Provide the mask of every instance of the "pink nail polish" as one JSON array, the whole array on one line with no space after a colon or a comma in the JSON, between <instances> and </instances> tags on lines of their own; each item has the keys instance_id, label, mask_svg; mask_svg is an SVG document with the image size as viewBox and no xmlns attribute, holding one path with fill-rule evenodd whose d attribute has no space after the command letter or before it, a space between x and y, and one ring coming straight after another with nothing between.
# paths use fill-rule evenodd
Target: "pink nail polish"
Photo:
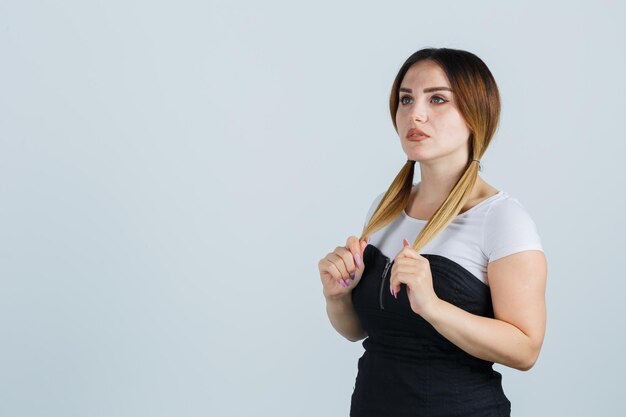
<instances>
[{"instance_id":1,"label":"pink nail polish","mask_svg":"<svg viewBox=\"0 0 626 417\"><path fill-rule=\"evenodd\" d=\"M362 264L360 255L356 253L355 258L357 265L358 268L361 268Z\"/></svg>"},{"instance_id":2,"label":"pink nail polish","mask_svg":"<svg viewBox=\"0 0 626 417\"><path fill-rule=\"evenodd\" d=\"M341 280L339 281L341 286L345 288L347 288L347 285L343 279L339 279Z\"/></svg>"}]
</instances>

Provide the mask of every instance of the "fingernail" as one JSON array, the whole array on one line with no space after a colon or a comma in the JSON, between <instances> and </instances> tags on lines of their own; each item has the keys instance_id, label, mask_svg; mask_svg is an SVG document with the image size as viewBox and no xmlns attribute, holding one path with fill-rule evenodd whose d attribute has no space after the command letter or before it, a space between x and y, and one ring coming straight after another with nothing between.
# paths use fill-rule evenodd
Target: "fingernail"
<instances>
[{"instance_id":1,"label":"fingernail","mask_svg":"<svg viewBox=\"0 0 626 417\"><path fill-rule=\"evenodd\" d=\"M340 285L342 285L342 287L347 288L348 286L344 280L342 279L340 279Z\"/></svg>"},{"instance_id":2,"label":"fingernail","mask_svg":"<svg viewBox=\"0 0 626 417\"><path fill-rule=\"evenodd\" d=\"M349 282L345 280L341 280L345 283L347 289L348 286L349 288Z\"/></svg>"},{"instance_id":3,"label":"fingernail","mask_svg":"<svg viewBox=\"0 0 626 417\"><path fill-rule=\"evenodd\" d=\"M397 292L394 291L394 296L397 300Z\"/></svg>"},{"instance_id":4,"label":"fingernail","mask_svg":"<svg viewBox=\"0 0 626 417\"><path fill-rule=\"evenodd\" d=\"M355 273L351 273L350 276L353 281L355 278Z\"/></svg>"},{"instance_id":5,"label":"fingernail","mask_svg":"<svg viewBox=\"0 0 626 417\"><path fill-rule=\"evenodd\" d=\"M358 267L360 268L362 265L361 258L359 254L355 254L355 259Z\"/></svg>"}]
</instances>

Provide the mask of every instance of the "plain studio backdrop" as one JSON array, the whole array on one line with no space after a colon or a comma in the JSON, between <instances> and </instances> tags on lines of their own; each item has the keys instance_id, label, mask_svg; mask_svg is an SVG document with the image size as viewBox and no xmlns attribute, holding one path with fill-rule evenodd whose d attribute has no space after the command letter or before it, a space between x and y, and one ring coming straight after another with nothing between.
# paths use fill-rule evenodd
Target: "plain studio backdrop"
<instances>
[{"instance_id":1,"label":"plain studio backdrop","mask_svg":"<svg viewBox=\"0 0 626 417\"><path fill-rule=\"evenodd\" d=\"M558 2L387 2L381 6L357 1L280 2L144 1L0 1L0 416L346 416L363 345L344 340L328 323L317 262L352 235L360 235L367 210L375 196L387 188L406 159L389 117L388 98L393 80L404 59L422 47L446 47L470 50L486 62L499 84L502 100L501 125L482 161L484 180L520 199L537 224L548 261L548 328L540 358L533 369L525 373L496 364L515 416L617 416L623 406L625 284L622 263L626 228L623 213L625 60L624 6L618 1Z\"/></svg>"}]
</instances>

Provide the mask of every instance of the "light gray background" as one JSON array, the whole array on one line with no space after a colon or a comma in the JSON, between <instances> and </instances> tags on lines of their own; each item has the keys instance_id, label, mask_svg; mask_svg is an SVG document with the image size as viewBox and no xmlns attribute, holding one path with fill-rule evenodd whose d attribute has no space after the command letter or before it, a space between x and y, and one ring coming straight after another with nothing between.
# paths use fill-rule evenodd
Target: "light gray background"
<instances>
[{"instance_id":1,"label":"light gray background","mask_svg":"<svg viewBox=\"0 0 626 417\"><path fill-rule=\"evenodd\" d=\"M360 1L277 2L149 1L1 1L0 15L0 416L347 416L361 345L339 337L327 320L317 262L352 234L359 235L370 201L388 186L406 159L388 114L388 95L397 69L412 52L427 46L459 48L474 52L488 64L500 87L503 107L500 129L483 159L483 178L520 199L537 223L548 259L548 328L541 356L533 369L526 373L496 365L516 416L616 416L622 407L624 364L624 217L623 210L625 59L624 7L618 1L560 2L395 2L376 6Z\"/></svg>"}]
</instances>

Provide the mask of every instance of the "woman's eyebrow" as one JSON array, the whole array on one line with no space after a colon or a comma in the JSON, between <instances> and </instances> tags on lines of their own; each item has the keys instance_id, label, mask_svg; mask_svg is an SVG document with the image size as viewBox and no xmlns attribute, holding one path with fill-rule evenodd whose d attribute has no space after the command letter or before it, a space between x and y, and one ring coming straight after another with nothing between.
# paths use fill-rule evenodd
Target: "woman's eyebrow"
<instances>
[{"instance_id":1,"label":"woman's eyebrow","mask_svg":"<svg viewBox=\"0 0 626 417\"><path fill-rule=\"evenodd\" d=\"M442 87L432 87L426 88L422 91L425 93L441 90L447 90L451 92L452 92L452 89L448 87L440 86ZM401 92L405 92L412 93L412 89L402 87L398 90Z\"/></svg>"}]
</instances>

